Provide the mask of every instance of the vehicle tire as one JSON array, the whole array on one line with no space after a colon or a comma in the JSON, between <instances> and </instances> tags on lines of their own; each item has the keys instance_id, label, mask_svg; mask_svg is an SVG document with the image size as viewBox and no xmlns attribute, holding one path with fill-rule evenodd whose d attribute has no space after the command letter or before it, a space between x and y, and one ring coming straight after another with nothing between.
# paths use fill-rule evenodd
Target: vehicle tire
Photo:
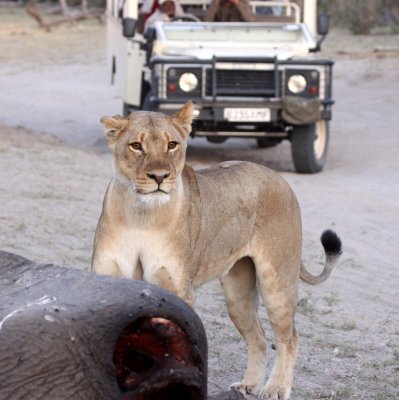
<instances>
[{"instance_id":1,"label":"vehicle tire","mask_svg":"<svg viewBox=\"0 0 399 400\"><path fill-rule=\"evenodd\" d=\"M207 136L206 138L210 143L219 144L223 143L224 142L228 139L228 137L220 136Z\"/></svg>"},{"instance_id":2,"label":"vehicle tire","mask_svg":"<svg viewBox=\"0 0 399 400\"><path fill-rule=\"evenodd\" d=\"M296 172L301 173L307 173L311 174L319 172L323 169L326 160L329 141L329 123L325 120L320 120L314 124L295 126L293 127L291 137L291 148L293 160Z\"/></svg>"},{"instance_id":3,"label":"vehicle tire","mask_svg":"<svg viewBox=\"0 0 399 400\"><path fill-rule=\"evenodd\" d=\"M257 144L259 148L268 148L273 147L280 143L280 141L276 139L272 138L265 138L261 137L263 138L257 138Z\"/></svg>"}]
</instances>

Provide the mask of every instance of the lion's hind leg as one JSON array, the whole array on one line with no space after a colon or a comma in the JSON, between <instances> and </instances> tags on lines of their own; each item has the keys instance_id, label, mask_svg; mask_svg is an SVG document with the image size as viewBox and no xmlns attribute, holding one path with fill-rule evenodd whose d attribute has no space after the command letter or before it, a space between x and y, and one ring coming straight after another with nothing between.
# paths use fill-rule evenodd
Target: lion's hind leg
<instances>
[{"instance_id":1,"label":"lion's hind leg","mask_svg":"<svg viewBox=\"0 0 399 400\"><path fill-rule=\"evenodd\" d=\"M277 353L271 374L266 384L262 389L260 393L260 399L273 399L286 400L290 398L294 371L298 349L298 335L294 325L294 316L296 308L297 298L298 272L299 268L278 268L268 263L256 264L256 269L258 280L258 287L265 304L270 322L276 339L276 347Z\"/></svg>"},{"instance_id":2,"label":"lion's hind leg","mask_svg":"<svg viewBox=\"0 0 399 400\"><path fill-rule=\"evenodd\" d=\"M245 394L252 394L257 395L264 383L266 367L266 342L258 315L258 291L256 285L256 275L254 266L252 260L247 257L236 262L232 269L220 280L224 291L226 301L226 305L230 318L246 342L248 350L248 354L247 367L242 382L236 383L231 387Z\"/></svg>"}]
</instances>

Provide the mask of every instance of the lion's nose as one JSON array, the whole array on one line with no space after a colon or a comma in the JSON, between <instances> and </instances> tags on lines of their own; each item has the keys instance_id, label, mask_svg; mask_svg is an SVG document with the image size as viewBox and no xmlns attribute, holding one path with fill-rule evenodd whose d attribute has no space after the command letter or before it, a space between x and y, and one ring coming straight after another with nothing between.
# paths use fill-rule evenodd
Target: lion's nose
<instances>
[{"instance_id":1,"label":"lion's nose","mask_svg":"<svg viewBox=\"0 0 399 400\"><path fill-rule=\"evenodd\" d=\"M155 180L156 181L158 185L162 183L164 179L166 179L169 175L169 173L164 174L148 173L147 172L147 176L151 179Z\"/></svg>"}]
</instances>

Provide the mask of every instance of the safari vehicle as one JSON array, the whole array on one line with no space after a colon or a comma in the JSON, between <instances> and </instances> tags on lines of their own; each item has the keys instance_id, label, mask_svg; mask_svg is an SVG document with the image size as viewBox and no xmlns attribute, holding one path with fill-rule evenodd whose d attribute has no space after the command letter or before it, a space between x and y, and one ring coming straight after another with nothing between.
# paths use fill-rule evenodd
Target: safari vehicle
<instances>
[{"instance_id":1,"label":"safari vehicle","mask_svg":"<svg viewBox=\"0 0 399 400\"><path fill-rule=\"evenodd\" d=\"M299 2L258 0L250 1L255 22L202 22L210 0L179 0L187 15L170 22L157 22L154 27L143 35L143 15L140 11L141 5L138 0L108 0L107 10L108 20L108 50L112 81L123 96L125 116L133 110L150 110L172 113L178 109L189 99L194 102L197 113L192 133L193 137L206 137L210 142L220 143L231 137L256 138L259 147L272 147L287 138L291 143L292 155L296 171L303 173L315 173L321 171L325 163L329 141L329 123L331 119L332 97L332 61L315 57L328 31L328 15L317 15L317 0L303 0ZM298 3L304 4L302 10Z\"/></svg>"}]
</instances>

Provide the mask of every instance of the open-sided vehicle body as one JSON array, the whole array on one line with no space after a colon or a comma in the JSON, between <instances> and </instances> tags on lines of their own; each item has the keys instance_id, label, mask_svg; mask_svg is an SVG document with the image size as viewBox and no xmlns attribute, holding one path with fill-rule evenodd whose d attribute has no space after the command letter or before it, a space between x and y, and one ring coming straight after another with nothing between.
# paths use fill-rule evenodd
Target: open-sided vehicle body
<instances>
[{"instance_id":1,"label":"open-sided vehicle body","mask_svg":"<svg viewBox=\"0 0 399 400\"><path fill-rule=\"evenodd\" d=\"M313 173L321 171L326 160L329 138L329 123L331 119L332 95L332 61L317 58L316 54L328 29L328 19L326 15L316 17L316 0L303 0L303 10L296 3L288 1L250 1L254 17L254 22L203 22L203 17L208 4L208 0L181 0L182 7L189 15L172 22L157 22L154 28L142 33L142 14L137 0L125 0L121 4L108 0L108 45L112 79L122 94L124 102L124 114L141 109L173 113L188 100L194 101L197 115L191 136L203 136L214 142L222 142L230 137L256 138L259 147L270 147L286 139L291 140L294 165L298 172Z\"/></svg>"}]
</instances>

